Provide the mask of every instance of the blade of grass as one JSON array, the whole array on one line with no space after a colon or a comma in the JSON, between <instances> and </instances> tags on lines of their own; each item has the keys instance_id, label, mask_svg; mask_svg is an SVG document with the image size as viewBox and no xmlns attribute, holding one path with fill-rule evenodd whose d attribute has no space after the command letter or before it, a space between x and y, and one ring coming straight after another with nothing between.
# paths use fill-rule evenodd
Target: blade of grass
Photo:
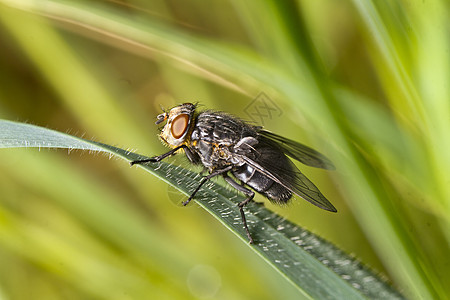
<instances>
[{"instance_id":1,"label":"blade of grass","mask_svg":"<svg viewBox=\"0 0 450 300\"><path fill-rule=\"evenodd\" d=\"M393 263L385 266L397 277L401 279L407 285L411 295L419 295L426 298L436 296L433 287L434 282L428 275L430 270L428 266L423 266L420 259L420 250L416 248L408 232L408 226L403 221L402 216L397 214L392 202L393 196L383 187L382 180L378 177L377 172L363 157L350 138L352 130L345 126L345 122L341 115L345 115L345 111L338 104L334 96L335 88L316 61L317 56L301 15L298 13L299 7L292 2L275 2L277 11L284 16L287 35L292 38L292 51L300 53L307 58L309 72L312 76L311 82L311 91L316 89L315 96L315 109L320 112L324 129L347 156L337 160L340 164L336 167L353 175L345 179L346 184L351 201L351 206L366 232L370 235L373 245L384 258L385 262L393 256L398 263L395 268ZM408 96L412 97L414 90L408 90ZM295 99L295 94L291 93L288 98ZM409 85L403 82L401 88ZM303 28L298 35L298 28ZM405 75L402 70L399 74ZM408 78L404 78L409 84Z\"/></svg>"},{"instance_id":2,"label":"blade of grass","mask_svg":"<svg viewBox=\"0 0 450 300\"><path fill-rule=\"evenodd\" d=\"M129 108L116 100L111 89L104 89L101 83L101 78L96 78L89 66L80 58L78 53L68 45L61 35L43 18L25 14L17 10L1 8L0 13L0 22L7 27L38 70L42 73L42 77L49 83L60 96L61 103L70 110L85 128L91 128L95 130L92 134L103 136L107 141L118 140L127 143L135 142L148 147L150 143L147 139L141 139L146 134L144 124L136 122L139 116L125 113ZM91 112L103 112L93 119ZM29 38L31 36L35 37L39 42ZM64 62L64 67L61 67L61 62ZM114 119L113 124L108 120ZM68 71L71 75L68 80Z\"/></svg>"},{"instance_id":3,"label":"blade of grass","mask_svg":"<svg viewBox=\"0 0 450 300\"><path fill-rule=\"evenodd\" d=\"M22 219L14 214L0 207L0 240L2 247L11 251L42 267L46 272L57 274L59 278L76 287L95 298L112 298L126 290L134 299L143 299L150 286L154 297L162 298L169 293L181 295L183 291L170 290L163 286L148 281L141 273L140 266L127 263L126 256L115 256L113 252L104 248L99 249L91 244L87 247L85 243L81 244L79 237L71 239L57 230L48 230L47 224ZM90 281L85 278L95 278L95 284Z\"/></svg>"},{"instance_id":4,"label":"blade of grass","mask_svg":"<svg viewBox=\"0 0 450 300\"><path fill-rule=\"evenodd\" d=\"M364 296L372 297L383 294L383 298L402 299L401 295L354 259L324 240L305 230L300 228L289 222L280 218L257 203L251 203L247 209L247 218L250 229L256 242L252 249L265 260L282 274L304 294L313 298L330 299L340 298L345 299L364 299ZM122 158L128 161L144 158L137 154L111 146L78 138L33 125L0 120L0 148L25 147L41 147L79 149L105 152ZM246 234L242 226L238 209L236 204L244 199L217 184L210 182L198 193L197 203L210 213L242 240L247 242ZM142 165L141 167L188 195L195 189L201 179L199 175L179 167L162 162L157 164Z\"/></svg>"},{"instance_id":5,"label":"blade of grass","mask_svg":"<svg viewBox=\"0 0 450 300\"><path fill-rule=\"evenodd\" d=\"M393 28L388 29L374 1L353 1L361 16L361 20L365 23L370 33L369 37L373 39L375 44L379 51L381 62L376 65L381 75L378 77L384 81L385 87L385 91L389 96L390 103L394 108L394 112L401 116L401 121L414 120L416 121L407 125L421 129L424 119L422 102L413 84L401 55L392 38L390 32Z\"/></svg>"},{"instance_id":6,"label":"blade of grass","mask_svg":"<svg viewBox=\"0 0 450 300\"><path fill-rule=\"evenodd\" d=\"M450 156L447 151L450 147L450 140L447 135L450 127L450 103L449 99L450 89L448 82L450 81L450 61L448 53L450 42L448 25L449 13L449 3L444 1L436 1L423 3L418 1L412 7L413 15L416 19L417 39L421 42L417 43L417 57L418 64L416 73L419 77L420 86L418 88L423 96L424 102L424 112L428 128L424 138L429 149L431 161L434 173L432 179L437 188L430 191L433 200L430 204L445 215L450 217L450 172ZM450 228L450 219L446 219L441 226L445 229ZM443 231L447 234L447 241L450 245L450 233L447 229Z\"/></svg>"},{"instance_id":7,"label":"blade of grass","mask_svg":"<svg viewBox=\"0 0 450 300\"><path fill-rule=\"evenodd\" d=\"M336 137L336 143L340 146L346 143L339 137L346 132L337 132L333 127L333 122L326 118L324 122L314 121L314 117L322 121L324 105L319 105L320 109L316 109L318 101L323 101L321 93L308 86L309 81L304 81L294 78L267 60L258 58L248 51L243 54L223 45L219 47L202 39L182 34L165 27L154 24L148 26L140 24L129 25L129 21L112 14L110 18L101 18L109 14L104 12L92 15L71 9L55 10L57 3L48 1L56 5L50 7L46 12L47 6L31 7L31 9L58 19L76 23L81 26L91 25L99 32L110 33L115 32L120 39L125 37L139 41L139 46L145 45L147 49L156 48L159 53L180 60L191 60L201 66L209 65L211 69L222 74L247 74L261 83L269 84L283 92L295 107L300 107L303 112L307 111L312 122L323 132L332 129L327 133ZM379 185L369 182L376 177L365 172L365 163L357 158L356 152L346 146L342 148L346 153L350 153L353 161L347 169L355 178L346 184L350 188L358 187L361 191L354 196L355 215L360 215L361 224L364 224L364 219L378 219L377 223L365 224L367 230L379 252L383 254L385 261L389 261L389 257L394 257L398 264L391 266L390 270L408 286L408 290L422 289L420 270L406 250L402 240L402 233L398 233L395 216L387 212L376 203L380 201L389 201L391 197L375 190ZM242 82L250 87L255 82L246 78ZM110 21L110 19L119 20L124 27ZM422 295L427 295L425 287L423 292L416 292ZM135 29L145 28L144 32ZM373 215L377 218L365 218ZM30 4L29 0L21 3ZM75 11L81 14L70 14ZM302 99L303 103L299 103L298 99ZM95 18L87 18L88 15Z\"/></svg>"}]
</instances>

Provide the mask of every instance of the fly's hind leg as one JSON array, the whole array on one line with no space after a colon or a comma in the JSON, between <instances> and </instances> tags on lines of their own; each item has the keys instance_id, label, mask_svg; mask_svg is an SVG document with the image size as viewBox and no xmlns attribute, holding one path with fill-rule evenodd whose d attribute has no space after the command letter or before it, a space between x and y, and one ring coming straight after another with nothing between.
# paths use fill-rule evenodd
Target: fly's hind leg
<instances>
[{"instance_id":1,"label":"fly's hind leg","mask_svg":"<svg viewBox=\"0 0 450 300\"><path fill-rule=\"evenodd\" d=\"M243 193L247 196L247 198L238 204L239 209L244 227L245 230L250 244L254 243L253 239L249 231L246 219L244 210L243 209L249 202L253 200L255 194L256 193L251 190L238 183L226 174L223 175L223 176L226 182L239 191Z\"/></svg>"}]
</instances>

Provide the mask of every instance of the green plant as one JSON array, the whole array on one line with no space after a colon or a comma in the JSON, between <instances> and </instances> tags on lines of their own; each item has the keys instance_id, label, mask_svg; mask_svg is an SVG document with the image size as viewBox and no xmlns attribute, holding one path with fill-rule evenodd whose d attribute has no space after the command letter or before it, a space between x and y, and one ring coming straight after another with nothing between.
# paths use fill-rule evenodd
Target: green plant
<instances>
[{"instance_id":1,"label":"green plant","mask_svg":"<svg viewBox=\"0 0 450 300\"><path fill-rule=\"evenodd\" d=\"M191 1L188 6L174 0L171 6L156 1L151 8L137 2L127 8L114 2L54 1L3 1L0 10L0 18L7 34L35 67L39 76L53 91L26 94L38 83L25 85L19 68L6 59L10 55L18 55L14 50L3 56L2 64L15 71L2 74L9 87L2 90L3 107L2 118L26 118L47 125L61 113L68 115L56 128L77 128L110 143L138 147L145 153L155 153L156 140L143 129L152 127L139 105L155 113L160 102L172 104L179 101L167 96L168 89L176 99L199 100L208 106L238 111L261 90L275 99L284 112L283 124L271 124L273 130L287 132L286 136L307 135L320 151L326 139L331 146L329 155L337 165L338 173L332 175L341 188L341 195L333 188L323 191L334 195L341 216L346 215L348 220L315 213L312 222L304 212L299 218L300 222L325 227L323 233L359 256L365 256L366 250L350 243L362 240L341 198L345 199L364 234L382 263L367 253L369 264L385 268L392 280L411 298L446 298L448 294L448 255L450 191L448 170L450 166L447 132L449 125L449 60L446 50L450 45L447 25L448 5L445 1L351 2L316 1L312 4L289 1L273 1L214 3L205 7L203 2ZM82 212L74 218L64 211L77 203L74 199L61 206L45 204L43 194L59 203L64 191L52 191L50 175L23 174L18 171L22 158L12 167L7 154L1 155L5 158L2 190L17 196L17 189L8 188L13 182L22 187L36 209L31 211L8 200L2 213L9 222L2 232L12 238L3 240L9 245L2 255L3 261L15 266L21 249L11 234L13 228L23 228L30 217L41 231L36 243L46 240L55 242L48 250L57 253L58 245L42 224L39 211L47 211L58 224L65 224L96 249L121 262L123 266L146 273L150 268L136 268L139 254L108 234L105 225L110 218L84 220ZM173 249L174 239L192 255L199 254L193 261L215 261L204 251L196 252L190 242L220 253L220 247L201 239L208 232L175 209L170 212L187 227L196 229L178 234L176 222L164 221L164 212L169 209L161 198L161 186L123 173L124 189L149 200L144 204L168 234L162 237L155 231L163 249ZM216 262L216 267L234 274L252 274L239 279L224 275L224 279L245 297L270 297L268 290L276 289L280 279L259 273L259 280L273 285L265 289L257 286L256 273ZM45 153L37 160L22 152L23 159L37 172L44 169L68 176L66 190L76 181L87 190L98 190L81 179L58 159ZM148 276L163 295L185 295L184 288L168 288L174 275L187 274L190 263L183 258L171 268L166 265ZM102 297L119 294L107 289L119 282L111 276L94 287L61 273L82 288L80 292ZM138 73L145 73L142 61L128 57L127 52L153 58L158 65L146 65L147 70L160 70L154 81L127 81ZM150 92L158 98L150 104L136 104L128 98L139 98L139 91ZM19 108L25 97L34 99L23 104L46 103L35 115ZM112 249L95 241L90 230L83 231L84 225L88 228L117 247ZM106 192L101 187L96 198L75 190L91 205ZM239 251L227 250L230 257L242 256L251 261L251 254L239 247ZM83 35L115 47L100 46L84 40ZM3 273L8 291L13 290L14 277L8 281ZM46 282L60 281L59 276L48 275ZM134 263L118 256L124 250ZM77 294L71 286L61 281L69 293ZM151 195L145 188L155 189L159 194ZM125 53L112 52L113 47L123 49ZM291 296L288 288L277 290ZM122 81L120 71L129 76ZM22 254L31 261L32 253ZM57 266L44 264L51 271ZM184 276L172 280L179 284ZM121 228L127 228L128 222L124 221ZM147 245L141 249L153 249Z\"/></svg>"},{"instance_id":2,"label":"green plant","mask_svg":"<svg viewBox=\"0 0 450 300\"><path fill-rule=\"evenodd\" d=\"M273 213L256 203L250 203L248 209L252 213L248 220L252 230L252 234L258 240L252 249L277 270L307 297L327 299L339 298L346 299L360 299L380 297L386 299L404 299L401 295L376 275L356 260L314 234L298 227ZM81 139L36 126L0 120L0 148L9 148L26 147L78 149L105 152L124 159L129 162L139 159L145 158L132 152L107 145ZM208 188L200 190L197 203L210 213L224 225L244 241L248 242L247 234L236 220L240 215L236 204L244 200L242 196L236 197L233 193L216 184L210 184ZM181 168L161 162L159 163L139 165L143 168L189 196L200 182L200 175Z\"/></svg>"}]
</instances>

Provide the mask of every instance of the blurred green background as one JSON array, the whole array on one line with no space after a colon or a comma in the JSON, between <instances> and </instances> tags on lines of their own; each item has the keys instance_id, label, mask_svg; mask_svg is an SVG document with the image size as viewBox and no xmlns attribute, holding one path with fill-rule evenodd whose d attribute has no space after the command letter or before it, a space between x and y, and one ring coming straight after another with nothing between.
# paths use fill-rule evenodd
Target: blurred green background
<instances>
[{"instance_id":1,"label":"blurred green background","mask_svg":"<svg viewBox=\"0 0 450 300\"><path fill-rule=\"evenodd\" d=\"M450 140L448 133L450 122L450 46L449 5L446 1L361 2L357 1L179 1L50 1L0 0L0 118L27 122L125 148L150 156L166 151L157 138L156 114L182 102L200 102L204 107L227 111L248 120L245 110L262 91L279 107L283 114L264 119L265 128L311 146L330 157L337 164L337 171L329 172L299 166L337 208L338 214L327 213L299 199L285 207L266 205L292 221L327 239L382 274L411 299L449 298L450 264ZM0 157L0 299L280 299L299 299L303 295L223 226L195 204L181 207L182 198L164 183L141 170L98 154L34 149L1 149ZM173 163L189 166L183 157L175 157Z\"/></svg>"}]
</instances>

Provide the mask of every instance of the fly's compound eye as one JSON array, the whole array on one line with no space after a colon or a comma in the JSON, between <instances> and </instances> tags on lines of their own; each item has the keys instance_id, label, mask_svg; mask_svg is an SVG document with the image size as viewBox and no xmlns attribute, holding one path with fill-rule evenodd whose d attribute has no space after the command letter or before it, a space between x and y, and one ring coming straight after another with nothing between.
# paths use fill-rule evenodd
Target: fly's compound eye
<instances>
[{"instance_id":1,"label":"fly's compound eye","mask_svg":"<svg viewBox=\"0 0 450 300\"><path fill-rule=\"evenodd\" d=\"M187 114L181 114L179 115L173 119L171 129L172 136L176 139L178 139L183 136L187 129L188 129L189 121L189 115Z\"/></svg>"}]
</instances>

